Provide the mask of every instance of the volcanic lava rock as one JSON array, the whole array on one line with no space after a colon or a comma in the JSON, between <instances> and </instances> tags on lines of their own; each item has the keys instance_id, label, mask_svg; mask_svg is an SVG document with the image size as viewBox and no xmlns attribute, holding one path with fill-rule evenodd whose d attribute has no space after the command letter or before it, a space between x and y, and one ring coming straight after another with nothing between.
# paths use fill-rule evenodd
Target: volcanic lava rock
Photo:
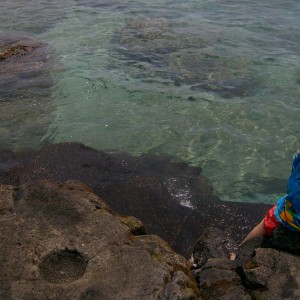
<instances>
[{"instance_id":1,"label":"volcanic lava rock","mask_svg":"<svg viewBox=\"0 0 300 300\"><path fill-rule=\"evenodd\" d=\"M124 218L110 210L107 205L88 188L80 182L70 181L59 185L45 180L26 184L19 187L9 186L0 186L0 268L0 299L143 299L176 299L198 299L199 292L189 270L189 265L185 259L172 251L169 245L157 236L144 234L140 235L133 235Z\"/></svg>"},{"instance_id":2,"label":"volcanic lava rock","mask_svg":"<svg viewBox=\"0 0 300 300\"><path fill-rule=\"evenodd\" d=\"M48 179L59 184L71 179L79 180L87 185L113 209L120 214L133 216L141 220L149 233L157 234L168 242L175 251L189 258L197 239L207 227L216 227L225 231L224 239L231 236L239 242L263 217L270 205L228 202L222 201L215 195L212 187L202 174L200 168L189 166L187 163L173 160L167 157L152 157L148 155L138 157L134 157L127 154L111 154L96 150L77 143L52 144L45 147L31 159L7 170L0 171L0 183L18 186L25 183L41 179ZM191 207L184 206L188 200Z\"/></svg>"}]
</instances>

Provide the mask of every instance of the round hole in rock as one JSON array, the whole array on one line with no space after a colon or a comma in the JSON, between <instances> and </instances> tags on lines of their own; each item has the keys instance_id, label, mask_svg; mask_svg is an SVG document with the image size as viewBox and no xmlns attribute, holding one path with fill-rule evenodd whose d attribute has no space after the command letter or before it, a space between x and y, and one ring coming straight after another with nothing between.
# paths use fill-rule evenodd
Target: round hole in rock
<instances>
[{"instance_id":1,"label":"round hole in rock","mask_svg":"<svg viewBox=\"0 0 300 300\"><path fill-rule=\"evenodd\" d=\"M88 262L81 253L75 250L65 249L60 251L52 252L46 256L44 258L39 267L42 278L47 281L53 283L65 283L74 281L82 277L85 271Z\"/></svg>"}]
</instances>

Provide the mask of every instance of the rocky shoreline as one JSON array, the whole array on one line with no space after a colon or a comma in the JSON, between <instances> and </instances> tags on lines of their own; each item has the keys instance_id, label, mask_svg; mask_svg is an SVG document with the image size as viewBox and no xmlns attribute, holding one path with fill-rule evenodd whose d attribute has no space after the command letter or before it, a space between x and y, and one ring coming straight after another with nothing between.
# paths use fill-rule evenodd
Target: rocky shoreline
<instances>
[{"instance_id":1,"label":"rocky shoreline","mask_svg":"<svg viewBox=\"0 0 300 300\"><path fill-rule=\"evenodd\" d=\"M300 241L298 235L279 228L269 240L255 239L238 248L238 244L253 225L260 220L269 206L222 202L214 195L212 187L201 174L201 170L166 158L141 157L135 158L125 154L109 154L75 143L66 143L47 146L34 156L9 169L0 171L0 229L1 240L0 261L0 298L7 299L232 299L299 299L300 267L299 255ZM193 209L181 206L174 195L174 190L188 183L192 195ZM176 178L176 186L170 187L168 183L170 178Z\"/></svg>"},{"instance_id":2,"label":"rocky shoreline","mask_svg":"<svg viewBox=\"0 0 300 300\"><path fill-rule=\"evenodd\" d=\"M148 156L134 157L123 153L110 154L90 148L78 143L63 143L45 146L41 151L31 158L10 169L0 172L0 184L18 186L35 180L46 179L56 183L61 184L68 180L77 180L87 185L116 212L125 215L133 216L139 219L145 224L147 232L158 235L169 243L174 250L189 259L194 244L205 228L210 227L215 227L223 230L227 236L232 236L240 242L253 226L261 220L270 205L232 202L222 201L215 195L212 187L203 175L200 168L190 166L184 162L179 162L167 157L154 157ZM194 209L180 205L181 199L178 195L178 190L190 194L189 200Z\"/></svg>"},{"instance_id":3,"label":"rocky shoreline","mask_svg":"<svg viewBox=\"0 0 300 300\"><path fill-rule=\"evenodd\" d=\"M299 269L300 263L300 257L294 253L299 253L299 234L295 232L291 232L282 227L278 227L270 239L256 238L249 241L244 244L238 249L233 257L230 254L231 248L227 247L236 241L226 239L220 230L213 228L208 228L205 233L199 238L194 249L193 258L193 273L197 281L202 299L241 299L245 300L258 299L299 299L300 288L300 273Z\"/></svg>"},{"instance_id":4,"label":"rocky shoreline","mask_svg":"<svg viewBox=\"0 0 300 300\"><path fill-rule=\"evenodd\" d=\"M0 299L177 299L196 299L199 294L195 281L191 275L187 261L172 250L168 244L157 236L145 234L144 228L140 221L132 217L121 216L111 211L105 203L86 186L78 182L70 181L60 185L45 180L22 185L18 187L2 185L0 194L1 252Z\"/></svg>"}]
</instances>

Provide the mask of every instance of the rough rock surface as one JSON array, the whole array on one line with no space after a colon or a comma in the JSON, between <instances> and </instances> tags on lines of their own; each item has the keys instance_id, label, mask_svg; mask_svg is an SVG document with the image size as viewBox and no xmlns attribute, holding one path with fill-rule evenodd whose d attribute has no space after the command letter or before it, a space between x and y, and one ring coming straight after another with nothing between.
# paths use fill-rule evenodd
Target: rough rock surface
<instances>
[{"instance_id":1,"label":"rough rock surface","mask_svg":"<svg viewBox=\"0 0 300 300\"><path fill-rule=\"evenodd\" d=\"M168 244L157 236L145 234L142 223L131 217L123 217L111 211L105 203L92 192L87 186L75 181L69 181L60 185L44 180L27 184L17 187L4 185L0 186L0 295L0 299L160 299L198 299L198 291L195 281L191 275L187 261L182 257L174 253Z\"/></svg>"},{"instance_id":2,"label":"rough rock surface","mask_svg":"<svg viewBox=\"0 0 300 300\"><path fill-rule=\"evenodd\" d=\"M232 238L225 235L223 231L219 229L210 227L205 229L200 237L197 241L193 251L193 255L194 261L199 268L204 265L208 259L215 258L228 258L230 253L237 250L238 246L236 242Z\"/></svg>"},{"instance_id":3,"label":"rough rock surface","mask_svg":"<svg viewBox=\"0 0 300 300\"><path fill-rule=\"evenodd\" d=\"M216 243L216 234L224 236L221 231L211 228L205 232L208 234L200 236L195 248L198 251L194 251L195 261L193 273L198 283L202 299L242 299L246 300L255 299L300 299L300 257L294 254L299 245L299 233L289 231L279 227L274 233L272 237L268 239L257 238L249 241L242 245L238 251L236 260L230 260L223 256L227 253L222 248L222 243ZM199 252L199 244L205 244L208 251ZM275 247L282 250L279 250L269 247ZM292 240L288 241L292 234ZM216 257L219 251L220 256ZM204 265L201 263L205 261Z\"/></svg>"},{"instance_id":4,"label":"rough rock surface","mask_svg":"<svg viewBox=\"0 0 300 300\"><path fill-rule=\"evenodd\" d=\"M193 246L205 228L211 226L219 228L225 231L225 236L234 236L236 240L240 241L256 223L260 221L270 206L266 205L226 202L220 200L215 196L212 188L205 177L201 173L201 169L192 167L185 163L173 161L169 158L144 156L140 157L134 157L124 154L110 154L93 149L77 143L66 143L45 146L34 158L11 169L0 172L0 183L5 184L18 185L38 179L48 179L60 184L71 179L79 180L87 185L113 209L117 212L126 215L131 215L141 220L145 225L148 232L158 235L167 241L175 251L187 257L191 255ZM181 199L180 193L190 195L189 200L194 207L193 209L180 205Z\"/></svg>"},{"instance_id":5,"label":"rough rock surface","mask_svg":"<svg viewBox=\"0 0 300 300\"><path fill-rule=\"evenodd\" d=\"M272 235L269 239L264 239L263 242L263 247L275 248L275 249L287 251L294 254L300 255L300 235L297 231L293 231L289 230L282 226L278 226L274 231Z\"/></svg>"},{"instance_id":6,"label":"rough rock surface","mask_svg":"<svg viewBox=\"0 0 300 300\"><path fill-rule=\"evenodd\" d=\"M288 252L281 251L271 248L256 248L253 252L253 258L243 265L241 271L241 275L245 287L249 290L251 295L256 299L300 299L300 257Z\"/></svg>"}]
</instances>

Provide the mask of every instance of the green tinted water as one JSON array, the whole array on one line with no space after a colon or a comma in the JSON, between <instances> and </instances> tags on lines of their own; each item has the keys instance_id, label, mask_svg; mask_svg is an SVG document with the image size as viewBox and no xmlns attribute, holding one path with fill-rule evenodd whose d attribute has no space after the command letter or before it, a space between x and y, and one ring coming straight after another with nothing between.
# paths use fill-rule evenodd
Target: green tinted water
<instances>
[{"instance_id":1,"label":"green tinted water","mask_svg":"<svg viewBox=\"0 0 300 300\"><path fill-rule=\"evenodd\" d=\"M60 70L51 74L57 80L49 98L35 101L33 108L30 92L20 99L2 102L0 109L3 120L0 133L2 146L19 150L27 147L38 148L43 144L70 141L78 141L93 147L110 151L126 151L137 155L142 153L169 154L203 168L205 174L211 181L222 199L243 201L272 202L283 193L292 154L299 146L299 140L300 46L300 5L298 1L261 1L151 1L70 1L12 1L5 0L0 2L0 19L2 32L17 32L46 42L56 49Z\"/></svg>"}]
</instances>

